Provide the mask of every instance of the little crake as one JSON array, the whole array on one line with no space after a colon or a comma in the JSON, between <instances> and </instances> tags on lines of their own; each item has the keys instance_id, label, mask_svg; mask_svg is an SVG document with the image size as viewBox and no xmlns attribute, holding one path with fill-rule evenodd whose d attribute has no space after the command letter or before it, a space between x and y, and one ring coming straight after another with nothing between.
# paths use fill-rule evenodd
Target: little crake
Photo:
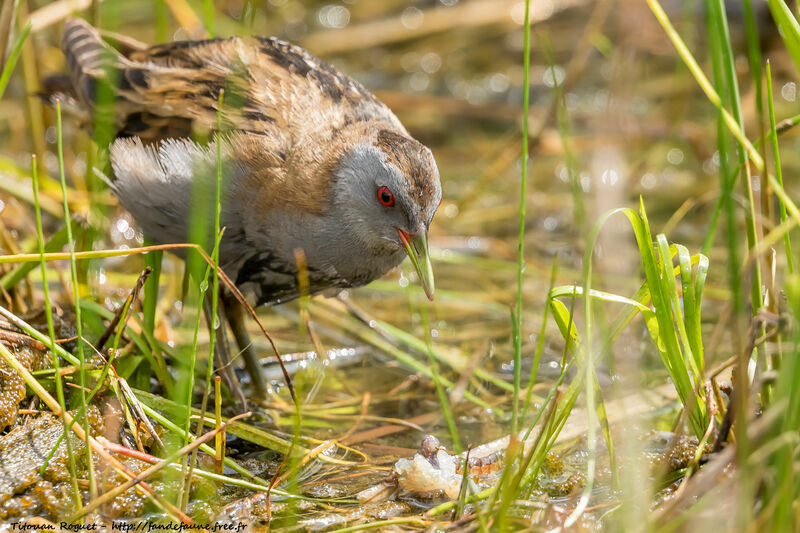
<instances>
[{"instance_id":1,"label":"little crake","mask_svg":"<svg viewBox=\"0 0 800 533\"><path fill-rule=\"evenodd\" d=\"M125 38L112 47L95 28L76 18L65 23L64 46L74 98L91 110L103 84L115 95L114 116L117 137L110 148L114 192L151 240L161 243L187 242L193 195L199 190L216 190L217 142L221 143L223 188L221 223L225 230L220 249L220 265L244 292L253 293L258 303L279 303L299 296L295 250L305 254L311 293L334 293L344 288L360 286L380 277L409 255L428 297L433 298L434 286L426 235L442 196L438 172L431 150L411 137L393 113L363 86L298 47L273 38L234 38L170 43L147 48ZM239 344L247 341L237 309L225 309ZM199 133L210 139L206 144L195 141ZM218 111L222 119L222 131L216 131ZM224 91L222 107L218 109L220 91ZM251 374L257 365L248 359ZM248 348L245 359L256 357Z\"/></svg>"}]
</instances>

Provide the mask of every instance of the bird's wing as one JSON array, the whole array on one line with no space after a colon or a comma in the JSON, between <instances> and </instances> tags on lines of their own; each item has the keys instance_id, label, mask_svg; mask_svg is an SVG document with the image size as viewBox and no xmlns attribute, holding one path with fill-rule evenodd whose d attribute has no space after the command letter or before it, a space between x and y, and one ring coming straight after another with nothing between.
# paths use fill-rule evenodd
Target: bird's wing
<instances>
[{"instance_id":1,"label":"bird's wing","mask_svg":"<svg viewBox=\"0 0 800 533\"><path fill-rule=\"evenodd\" d=\"M361 85L300 48L274 38L233 38L169 43L142 50L133 50L125 57L109 46L95 29L83 20L73 19L66 24L64 48L73 81L86 104L91 106L98 95L98 82L104 81L110 84L116 96L115 108L117 125L120 136L138 136L146 142L172 137L183 137L195 132L207 132L216 129L219 94L224 90L222 109L223 128L271 136L287 150L302 142L307 150L309 141L325 142L327 136L352 123L378 119L403 129L390 110Z\"/></svg>"}]
</instances>

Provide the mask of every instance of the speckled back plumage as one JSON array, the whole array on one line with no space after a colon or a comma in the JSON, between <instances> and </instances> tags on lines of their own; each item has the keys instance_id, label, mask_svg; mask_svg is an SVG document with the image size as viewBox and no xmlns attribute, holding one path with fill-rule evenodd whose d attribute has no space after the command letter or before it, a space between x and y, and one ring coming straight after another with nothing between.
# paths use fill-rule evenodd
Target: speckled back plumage
<instances>
[{"instance_id":1,"label":"speckled back plumage","mask_svg":"<svg viewBox=\"0 0 800 533\"><path fill-rule=\"evenodd\" d=\"M71 73L85 105L92 106L96 91L95 86L104 68L112 70L119 79L115 91L118 97L116 122L120 136L137 136L148 142L179 135L164 135L163 124L164 119L176 121L173 132L183 129L186 137L194 131L213 130L216 124L219 92L224 88L223 127L259 134L268 134L279 147L289 149L303 138L320 141L355 122L378 120L406 135L405 130L393 113L358 82L339 73L329 65L300 48L275 38L239 37L198 41L179 41L130 52L127 57L117 53L104 43L98 31L81 19L71 19L65 28L64 47Z\"/></svg>"},{"instance_id":2,"label":"speckled back plumage","mask_svg":"<svg viewBox=\"0 0 800 533\"><path fill-rule=\"evenodd\" d=\"M115 178L111 187L151 239L164 243L185 241L191 193L204 179L211 188L216 164L215 138L221 134L223 143L225 234L221 250L221 263L240 286L250 284L260 302L287 300L297 295L293 247L305 248L313 292L363 284L377 278L403 259L402 249L371 246L372 265L355 256L350 259L329 249L326 239L346 240L345 245L360 246L359 237L332 232L329 213L335 208L319 198L331 198L341 160L363 142L381 151L371 155L399 168L413 196L439 198L438 172L428 149L410 137L395 115L363 86L302 49L274 38L233 38L171 43L121 53L104 42L98 31L84 21L75 19L65 23L64 50L76 94L88 108L92 106L99 84L115 80L112 89L116 95L115 122L120 139L110 149ZM212 141L207 147L189 140L196 133L210 134ZM222 132L216 132L219 93L223 90ZM428 224L433 212L424 201L414 217L423 216ZM316 234L309 236L297 232L298 227Z\"/></svg>"}]
</instances>

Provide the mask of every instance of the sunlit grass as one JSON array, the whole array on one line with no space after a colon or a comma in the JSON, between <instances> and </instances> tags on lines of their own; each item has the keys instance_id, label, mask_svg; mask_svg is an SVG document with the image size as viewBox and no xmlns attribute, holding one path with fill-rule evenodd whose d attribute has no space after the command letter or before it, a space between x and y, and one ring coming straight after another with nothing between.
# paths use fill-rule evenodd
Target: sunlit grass
<instances>
[{"instance_id":1,"label":"sunlit grass","mask_svg":"<svg viewBox=\"0 0 800 533\"><path fill-rule=\"evenodd\" d=\"M11 76L22 52L22 47L30 32L31 28L31 24L29 22L25 27L23 31L18 37L4 66L0 74L0 98L1 100L11 78Z\"/></svg>"},{"instance_id":2,"label":"sunlit grass","mask_svg":"<svg viewBox=\"0 0 800 533\"><path fill-rule=\"evenodd\" d=\"M66 405L63 382L60 372L60 363L55 341L56 337L55 333L50 295L46 272L44 236L39 201L39 190L37 161L35 155L31 157L32 166L31 170L37 233L40 255L40 264L43 295L49 340L49 347L51 351L55 373L54 378L58 403L61 411L61 419L64 426L64 434L69 430L65 416ZM66 440L70 478L72 486L74 499L80 506L80 491L77 483L76 470L76 458L73 452L71 439ZM52 454L55 449L50 452Z\"/></svg>"}]
</instances>

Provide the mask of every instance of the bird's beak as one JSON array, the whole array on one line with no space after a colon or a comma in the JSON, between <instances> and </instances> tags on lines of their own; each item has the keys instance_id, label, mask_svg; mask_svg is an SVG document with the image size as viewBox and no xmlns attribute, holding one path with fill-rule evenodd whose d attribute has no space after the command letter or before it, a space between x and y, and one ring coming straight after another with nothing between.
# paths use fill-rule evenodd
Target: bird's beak
<instances>
[{"instance_id":1,"label":"bird's beak","mask_svg":"<svg viewBox=\"0 0 800 533\"><path fill-rule=\"evenodd\" d=\"M432 301L434 298L434 278L430 258L427 239L427 232L423 231L412 237L409 233L401 229L397 229L398 233L405 249L420 279L428 299Z\"/></svg>"}]
</instances>

